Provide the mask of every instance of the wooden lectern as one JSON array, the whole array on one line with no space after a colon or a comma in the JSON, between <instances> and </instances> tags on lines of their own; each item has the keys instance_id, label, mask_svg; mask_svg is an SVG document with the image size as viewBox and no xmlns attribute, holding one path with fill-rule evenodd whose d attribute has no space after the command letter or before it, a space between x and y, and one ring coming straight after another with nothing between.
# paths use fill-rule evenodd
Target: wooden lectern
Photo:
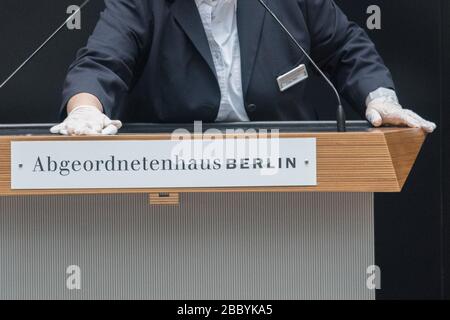
<instances>
[{"instance_id":1,"label":"wooden lectern","mask_svg":"<svg viewBox=\"0 0 450 320\"><path fill-rule=\"evenodd\" d=\"M118 137L64 137L48 135L49 125L19 126L0 126L0 223L1 245L0 276L5 280L0 298L106 298L197 299L337 299L345 298L373 299L376 293L366 286L369 271L374 263L373 192L401 192L426 137L422 130L407 128L371 128L364 122L350 122L347 133L336 133L333 122L285 123L214 124L203 128L279 129L281 138L317 138L317 186L197 188L11 190L11 141L166 140L179 125L127 125ZM68 266L74 264L84 270L84 289L79 292L66 290L58 272L63 274ZM26 281L36 290L28 291L23 288Z\"/></svg>"}]
</instances>

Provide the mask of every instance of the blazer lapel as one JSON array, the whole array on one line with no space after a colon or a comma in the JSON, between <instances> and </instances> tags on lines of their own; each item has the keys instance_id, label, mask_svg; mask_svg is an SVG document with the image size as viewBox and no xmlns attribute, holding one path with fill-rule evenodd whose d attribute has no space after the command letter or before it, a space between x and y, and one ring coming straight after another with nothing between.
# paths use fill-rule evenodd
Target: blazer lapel
<instances>
[{"instance_id":1,"label":"blazer lapel","mask_svg":"<svg viewBox=\"0 0 450 320\"><path fill-rule=\"evenodd\" d=\"M255 61L259 47L264 20L266 12L258 0L237 0L238 7L237 12L237 19L241 53L242 74L243 90L244 97L246 96L248 88L253 71Z\"/></svg>"},{"instance_id":2,"label":"blazer lapel","mask_svg":"<svg viewBox=\"0 0 450 320\"><path fill-rule=\"evenodd\" d=\"M208 65L215 76L216 74L215 68L211 52L201 18L197 7L194 0L176 0L172 6L172 12L175 18L178 22Z\"/></svg>"}]
</instances>

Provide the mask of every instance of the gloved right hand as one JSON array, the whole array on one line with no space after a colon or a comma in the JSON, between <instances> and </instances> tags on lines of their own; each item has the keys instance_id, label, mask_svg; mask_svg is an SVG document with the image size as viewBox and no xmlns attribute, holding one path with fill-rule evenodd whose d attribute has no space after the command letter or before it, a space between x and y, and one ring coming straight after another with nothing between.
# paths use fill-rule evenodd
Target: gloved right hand
<instances>
[{"instance_id":1,"label":"gloved right hand","mask_svg":"<svg viewBox=\"0 0 450 320\"><path fill-rule=\"evenodd\" d=\"M50 129L50 132L54 134L69 135L116 135L122 126L122 122L117 120L111 120L96 107L95 106L83 105L84 106L79 106L73 109L62 123L55 126Z\"/></svg>"}]
</instances>

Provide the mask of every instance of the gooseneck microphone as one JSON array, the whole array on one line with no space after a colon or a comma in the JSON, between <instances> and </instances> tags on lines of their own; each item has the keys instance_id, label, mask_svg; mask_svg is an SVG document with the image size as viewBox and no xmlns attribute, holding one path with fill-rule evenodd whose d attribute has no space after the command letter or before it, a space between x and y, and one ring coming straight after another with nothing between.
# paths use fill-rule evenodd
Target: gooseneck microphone
<instances>
[{"instance_id":1,"label":"gooseneck microphone","mask_svg":"<svg viewBox=\"0 0 450 320\"><path fill-rule=\"evenodd\" d=\"M301 51L308 59L310 62L319 73L323 77L327 83L332 89L336 96L338 102L337 113L337 128L338 132L346 132L346 117L339 93L334 85L321 69L310 56L306 51L295 38L292 34L285 26L277 16L267 5L263 0L258 0L265 9L280 26L285 33L287 34L292 41Z\"/></svg>"},{"instance_id":2,"label":"gooseneck microphone","mask_svg":"<svg viewBox=\"0 0 450 320\"><path fill-rule=\"evenodd\" d=\"M26 65L30 62L37 53L47 45L49 41L53 39L63 28L66 24L72 20L81 10L83 7L87 5L90 1L91 0L85 0L74 13L67 18L64 22L64 23L59 26L41 45L22 63L8 76L4 82L0 84L0 89L1 89Z\"/></svg>"}]
</instances>

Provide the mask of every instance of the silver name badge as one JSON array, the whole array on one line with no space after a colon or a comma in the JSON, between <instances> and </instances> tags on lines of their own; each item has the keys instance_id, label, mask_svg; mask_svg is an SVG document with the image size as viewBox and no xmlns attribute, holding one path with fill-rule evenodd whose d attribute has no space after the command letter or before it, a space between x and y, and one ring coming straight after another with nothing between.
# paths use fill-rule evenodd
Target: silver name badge
<instances>
[{"instance_id":1,"label":"silver name badge","mask_svg":"<svg viewBox=\"0 0 450 320\"><path fill-rule=\"evenodd\" d=\"M305 65L301 63L301 65L288 72L285 74L278 77L277 80L281 93L282 92L288 89L302 81L308 78L308 73Z\"/></svg>"}]
</instances>

